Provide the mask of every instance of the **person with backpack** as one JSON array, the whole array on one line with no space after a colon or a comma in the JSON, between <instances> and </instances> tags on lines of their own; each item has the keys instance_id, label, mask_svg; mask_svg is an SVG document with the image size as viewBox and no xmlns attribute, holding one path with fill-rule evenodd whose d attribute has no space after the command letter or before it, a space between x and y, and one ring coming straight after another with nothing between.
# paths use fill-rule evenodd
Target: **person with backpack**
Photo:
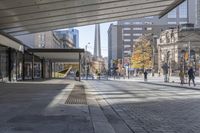
<instances>
[{"instance_id":1,"label":"person with backpack","mask_svg":"<svg viewBox=\"0 0 200 133\"><path fill-rule=\"evenodd\" d=\"M194 86L196 86L194 79L195 79L195 75L194 71L192 67L190 67L190 69L188 70L189 84L190 87L190 81L192 80Z\"/></svg>"}]
</instances>

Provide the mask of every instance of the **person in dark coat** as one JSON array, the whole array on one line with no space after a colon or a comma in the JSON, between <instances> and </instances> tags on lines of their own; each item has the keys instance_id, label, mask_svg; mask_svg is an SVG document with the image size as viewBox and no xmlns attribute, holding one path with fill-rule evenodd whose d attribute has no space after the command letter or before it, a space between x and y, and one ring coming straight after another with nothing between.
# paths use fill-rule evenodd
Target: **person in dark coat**
<instances>
[{"instance_id":1,"label":"person in dark coat","mask_svg":"<svg viewBox=\"0 0 200 133\"><path fill-rule=\"evenodd\" d=\"M146 70L145 69L144 76L144 81L147 81L147 76L148 74Z\"/></svg>"},{"instance_id":2,"label":"person in dark coat","mask_svg":"<svg viewBox=\"0 0 200 133\"><path fill-rule=\"evenodd\" d=\"M190 81L192 80L194 86L196 86L194 79L195 79L195 75L194 71L192 67L190 67L190 69L188 70L189 84L190 87Z\"/></svg>"}]
</instances>

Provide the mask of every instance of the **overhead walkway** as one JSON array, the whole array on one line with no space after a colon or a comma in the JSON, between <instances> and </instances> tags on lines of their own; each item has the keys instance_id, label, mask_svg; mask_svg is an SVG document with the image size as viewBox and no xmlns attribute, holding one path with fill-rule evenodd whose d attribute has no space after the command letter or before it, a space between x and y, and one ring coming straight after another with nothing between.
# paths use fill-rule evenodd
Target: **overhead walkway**
<instances>
[{"instance_id":1,"label":"overhead walkway","mask_svg":"<svg viewBox=\"0 0 200 133\"><path fill-rule=\"evenodd\" d=\"M109 22L121 20L125 19L138 18L148 16L158 15L161 17L185 0L13 0L0 0L0 20L1 18L0 26L0 30L5 32L14 36L19 35L53 30L58 29L80 26L89 25L97 23Z\"/></svg>"}]
</instances>

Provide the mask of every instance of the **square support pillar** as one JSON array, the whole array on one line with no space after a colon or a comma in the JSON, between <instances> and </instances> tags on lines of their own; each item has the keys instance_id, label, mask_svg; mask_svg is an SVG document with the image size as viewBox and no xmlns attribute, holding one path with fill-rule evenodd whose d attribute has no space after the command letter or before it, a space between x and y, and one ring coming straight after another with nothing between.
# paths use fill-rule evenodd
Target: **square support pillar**
<instances>
[{"instance_id":1,"label":"square support pillar","mask_svg":"<svg viewBox=\"0 0 200 133\"><path fill-rule=\"evenodd\" d=\"M56 67L55 61L54 63L54 78L56 78L56 73L55 75L56 70L55 66Z\"/></svg>"},{"instance_id":2,"label":"square support pillar","mask_svg":"<svg viewBox=\"0 0 200 133\"><path fill-rule=\"evenodd\" d=\"M32 80L34 80L34 54L32 52Z\"/></svg>"},{"instance_id":3,"label":"square support pillar","mask_svg":"<svg viewBox=\"0 0 200 133\"><path fill-rule=\"evenodd\" d=\"M81 80L81 54L79 52L79 83Z\"/></svg>"},{"instance_id":4,"label":"square support pillar","mask_svg":"<svg viewBox=\"0 0 200 133\"><path fill-rule=\"evenodd\" d=\"M11 52L12 52L11 49L12 48L8 48L8 80L11 81L12 79L11 80L12 76L12 65Z\"/></svg>"},{"instance_id":5,"label":"square support pillar","mask_svg":"<svg viewBox=\"0 0 200 133\"><path fill-rule=\"evenodd\" d=\"M44 59L41 59L41 77L43 80L45 76L44 75Z\"/></svg>"},{"instance_id":6,"label":"square support pillar","mask_svg":"<svg viewBox=\"0 0 200 133\"><path fill-rule=\"evenodd\" d=\"M49 60L49 77L51 80L52 76L52 62L53 61Z\"/></svg>"},{"instance_id":7,"label":"square support pillar","mask_svg":"<svg viewBox=\"0 0 200 133\"><path fill-rule=\"evenodd\" d=\"M25 53L23 54L22 67L22 79L24 82L25 78Z\"/></svg>"}]
</instances>

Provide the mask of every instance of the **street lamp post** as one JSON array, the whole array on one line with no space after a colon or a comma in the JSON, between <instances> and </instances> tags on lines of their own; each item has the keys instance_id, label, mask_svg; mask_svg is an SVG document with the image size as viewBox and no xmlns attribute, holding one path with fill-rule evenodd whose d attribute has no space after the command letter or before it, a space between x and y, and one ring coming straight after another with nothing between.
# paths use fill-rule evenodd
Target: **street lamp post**
<instances>
[{"instance_id":1,"label":"street lamp post","mask_svg":"<svg viewBox=\"0 0 200 133\"><path fill-rule=\"evenodd\" d=\"M171 73L171 62L170 55L170 51L168 51L167 54L167 60L168 68L167 66L168 72L167 82L169 82L169 78Z\"/></svg>"},{"instance_id":2,"label":"street lamp post","mask_svg":"<svg viewBox=\"0 0 200 133\"><path fill-rule=\"evenodd\" d=\"M85 45L85 63L84 61L85 65L85 79L88 79L88 75L87 70L88 72L87 67L88 67L87 64L88 66L86 57L87 55L87 48L90 43L88 42L89 43Z\"/></svg>"}]
</instances>

